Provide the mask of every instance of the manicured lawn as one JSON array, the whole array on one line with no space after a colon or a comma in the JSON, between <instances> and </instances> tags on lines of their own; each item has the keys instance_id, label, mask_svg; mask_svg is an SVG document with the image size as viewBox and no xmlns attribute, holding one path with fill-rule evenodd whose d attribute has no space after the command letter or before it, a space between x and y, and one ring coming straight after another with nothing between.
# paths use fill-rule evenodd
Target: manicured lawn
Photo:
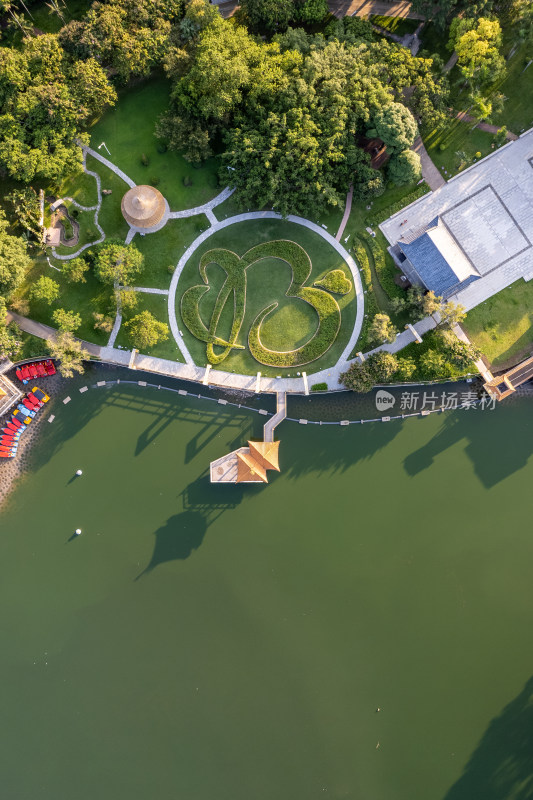
<instances>
[{"instance_id":1,"label":"manicured lawn","mask_svg":"<svg viewBox=\"0 0 533 800\"><path fill-rule=\"evenodd\" d=\"M159 321L164 322L168 325L168 313L167 296L161 295L152 295L144 293L138 293L138 304L136 309L132 312L131 316L135 316L145 310L150 311ZM160 342L152 348L142 348L143 354L174 361L184 361L183 357L169 329L169 338L165 341ZM134 346L128 335L124 324L126 320L123 320L115 345L120 345L130 349Z\"/></svg>"},{"instance_id":2,"label":"manicured lawn","mask_svg":"<svg viewBox=\"0 0 533 800\"><path fill-rule=\"evenodd\" d=\"M137 233L132 242L145 256L145 262L143 271L135 280L136 286L167 289L171 279L171 273L169 269L171 265L173 271L184 251L208 225L207 219L203 214L193 217L176 220L171 220L159 231L142 237Z\"/></svg>"},{"instance_id":3,"label":"manicured lawn","mask_svg":"<svg viewBox=\"0 0 533 800\"><path fill-rule=\"evenodd\" d=\"M108 238L125 239L129 230L129 226L122 215L121 202L123 196L130 187L122 179L104 165L92 157L87 156L87 165L89 169L100 174L102 190L111 189L112 194L103 196L98 219Z\"/></svg>"},{"instance_id":4,"label":"manicured lawn","mask_svg":"<svg viewBox=\"0 0 533 800\"><path fill-rule=\"evenodd\" d=\"M96 181L94 177L82 171L71 174L63 179L59 185L56 197L70 197L82 205L89 207L96 205L98 199ZM96 163L91 158L92 164ZM89 169L93 168L89 165Z\"/></svg>"},{"instance_id":5,"label":"manicured lawn","mask_svg":"<svg viewBox=\"0 0 533 800\"><path fill-rule=\"evenodd\" d=\"M201 205L213 197L221 190L217 175L220 161L214 157L200 167L194 167L178 154L170 151L159 153L157 149L162 142L154 136L155 123L169 105L170 83L163 77L156 77L148 80L144 83L122 91L115 107L107 111L104 115L91 129L91 146L95 149L104 141L112 155L103 148L99 151L138 184L155 184L169 202L171 210L180 210ZM143 154L149 159L149 166L144 166L141 160ZM184 185L184 181L192 183L188 186Z\"/></svg>"},{"instance_id":6,"label":"manicured lawn","mask_svg":"<svg viewBox=\"0 0 533 800\"><path fill-rule=\"evenodd\" d=\"M371 22L399 36L414 33L420 23L420 20L407 18L373 15L369 18Z\"/></svg>"},{"instance_id":7,"label":"manicured lawn","mask_svg":"<svg viewBox=\"0 0 533 800\"><path fill-rule=\"evenodd\" d=\"M424 143L432 160L443 175L447 179L474 163L476 159L476 153L481 152L480 159L492 152L494 139L493 135L480 130L474 127L474 123L465 123L454 119L441 126L424 134Z\"/></svg>"},{"instance_id":8,"label":"manicured lawn","mask_svg":"<svg viewBox=\"0 0 533 800\"><path fill-rule=\"evenodd\" d=\"M494 91L502 93L506 98L503 112L494 115L492 121L498 125L504 125L511 131L517 134L533 126L533 63L524 71L528 60L525 54L525 47L521 46L507 63L507 76L501 83L494 87Z\"/></svg>"},{"instance_id":9,"label":"manicured lawn","mask_svg":"<svg viewBox=\"0 0 533 800\"><path fill-rule=\"evenodd\" d=\"M279 306L262 328L265 345L281 350L289 350L306 342L316 330L318 316L305 301L284 297L291 281L291 270L284 261L268 258L250 267L247 272L246 311L238 342L247 349L233 351L217 368L223 370L252 374L260 371L265 375L274 376L278 374L296 376L296 369L310 373L336 363L350 336L355 319L356 309L354 288L345 297L334 295L342 311L342 328L334 344L324 356L308 365L290 370L259 364L250 354L247 347L248 332L257 314L269 304L277 300ZM293 223L275 220L263 220L238 224L218 232L200 246L184 269L178 286L176 309L179 327L183 331L186 343L197 364L203 365L207 363L205 343L192 336L181 319L180 301L185 288L202 283L198 270L201 254L216 247L227 248L240 255L255 245L277 239L289 239L301 245L311 257L313 268L306 285L310 285L331 269L341 268L350 279L352 274L337 253L317 234ZM208 324L216 297L225 277L223 270L216 264L208 266L207 272L211 288L200 300L200 312L203 320ZM233 317L233 306L230 300L226 305L220 321L218 333L222 336L228 335Z\"/></svg>"},{"instance_id":10,"label":"manicured lawn","mask_svg":"<svg viewBox=\"0 0 533 800\"><path fill-rule=\"evenodd\" d=\"M49 267L43 257L35 260L34 265L27 275L24 283L16 293L17 297L28 299L29 290L41 275L45 275L58 283L60 287L60 294L58 298L51 306L30 300L28 318L56 327L52 319L52 315L55 309L62 308L78 312L82 317L82 326L75 332L78 337L97 344L105 344L108 338L108 334L95 330L94 325L93 312L110 313L114 316L114 301L111 290L96 280L90 271L86 273L87 283L70 283L62 273ZM55 262L59 268L61 262Z\"/></svg>"},{"instance_id":11,"label":"manicured lawn","mask_svg":"<svg viewBox=\"0 0 533 800\"><path fill-rule=\"evenodd\" d=\"M520 280L510 286L476 307L468 313L464 326L470 338L495 367L505 364L508 360L522 355L526 357L533 349L533 283Z\"/></svg>"}]
</instances>

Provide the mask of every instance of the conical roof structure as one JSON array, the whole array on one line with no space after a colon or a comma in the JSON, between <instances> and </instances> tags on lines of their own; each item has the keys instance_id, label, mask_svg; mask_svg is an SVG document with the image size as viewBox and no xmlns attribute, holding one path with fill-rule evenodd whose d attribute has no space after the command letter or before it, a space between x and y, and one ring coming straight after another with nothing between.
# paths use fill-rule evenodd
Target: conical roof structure
<instances>
[{"instance_id":1,"label":"conical roof structure","mask_svg":"<svg viewBox=\"0 0 533 800\"><path fill-rule=\"evenodd\" d=\"M147 185L139 185L130 189L123 197L121 203L121 209L124 217L131 226L138 228L150 228L158 224L161 220L165 212L165 201L163 195L154 187Z\"/></svg>"},{"instance_id":2,"label":"conical roof structure","mask_svg":"<svg viewBox=\"0 0 533 800\"><path fill-rule=\"evenodd\" d=\"M249 453L237 453L237 477L236 482L262 482L267 483L268 481L266 471Z\"/></svg>"},{"instance_id":3,"label":"conical roof structure","mask_svg":"<svg viewBox=\"0 0 533 800\"><path fill-rule=\"evenodd\" d=\"M248 441L250 452L256 462L265 469L273 469L279 472L280 471L279 462L279 441L269 442L262 441L258 442Z\"/></svg>"}]
</instances>

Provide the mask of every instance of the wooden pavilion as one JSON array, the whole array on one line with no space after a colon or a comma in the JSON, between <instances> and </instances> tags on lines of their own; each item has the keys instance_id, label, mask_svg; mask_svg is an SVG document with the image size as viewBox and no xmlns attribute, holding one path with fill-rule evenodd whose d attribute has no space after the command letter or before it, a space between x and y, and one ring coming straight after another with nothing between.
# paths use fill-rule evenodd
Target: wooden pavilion
<instances>
[{"instance_id":1,"label":"wooden pavilion","mask_svg":"<svg viewBox=\"0 0 533 800\"><path fill-rule=\"evenodd\" d=\"M267 470L272 469L279 472L279 441L272 442L262 441L258 442L248 441L248 447L242 447L210 463L210 482L215 483L268 483Z\"/></svg>"}]
</instances>

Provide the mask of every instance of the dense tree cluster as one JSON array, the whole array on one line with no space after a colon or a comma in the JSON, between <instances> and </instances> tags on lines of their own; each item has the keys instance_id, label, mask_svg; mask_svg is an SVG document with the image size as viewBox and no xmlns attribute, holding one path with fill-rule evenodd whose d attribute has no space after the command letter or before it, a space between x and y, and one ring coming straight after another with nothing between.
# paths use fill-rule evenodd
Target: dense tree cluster
<instances>
[{"instance_id":1,"label":"dense tree cluster","mask_svg":"<svg viewBox=\"0 0 533 800\"><path fill-rule=\"evenodd\" d=\"M101 65L107 68L124 83L134 76L145 76L163 60L172 24L181 18L183 10L183 0L108 0L104 2L94 2L83 19L69 22L59 33L60 44L75 58L84 61L94 59Z\"/></svg>"},{"instance_id":2,"label":"dense tree cluster","mask_svg":"<svg viewBox=\"0 0 533 800\"><path fill-rule=\"evenodd\" d=\"M114 103L116 95L100 65L92 58L78 62L64 51L56 35L48 34L39 37L25 39L22 49L0 47L0 166L13 177L26 182L33 180L36 176L55 179L73 170L81 161L81 152L75 143L80 131L90 118L100 113L106 105Z\"/></svg>"},{"instance_id":3,"label":"dense tree cluster","mask_svg":"<svg viewBox=\"0 0 533 800\"><path fill-rule=\"evenodd\" d=\"M502 76L505 70L505 61L500 51L502 43L502 34L500 24L496 19L481 18L477 19L455 17L450 27L450 47L457 52L460 71L472 90L480 90L492 84Z\"/></svg>"},{"instance_id":4,"label":"dense tree cluster","mask_svg":"<svg viewBox=\"0 0 533 800\"><path fill-rule=\"evenodd\" d=\"M327 0L241 0L241 8L244 18L254 30L272 32L284 29L291 23L309 23L318 22L326 16L328 12Z\"/></svg>"},{"instance_id":5,"label":"dense tree cluster","mask_svg":"<svg viewBox=\"0 0 533 800\"><path fill-rule=\"evenodd\" d=\"M204 159L223 141L223 175L236 190L236 201L244 207L273 207L284 215L291 212L315 215L328 206L342 205L348 185L353 182L357 198L367 199L383 192L383 176L371 167L369 157L356 142L371 127L381 123L396 157L389 176L398 182L408 182L419 175L419 162L415 153L398 159L415 137L418 122L438 121L444 113L445 81L433 75L431 59L414 58L407 49L385 41L375 42L366 22L328 26L326 35L309 36L301 29L287 31L268 43L253 38L245 28L214 14L203 0L192 0L174 38L166 63L167 72L174 82L171 107L157 129L172 149L181 150L192 162ZM395 121L401 130L393 134Z\"/></svg>"},{"instance_id":6,"label":"dense tree cluster","mask_svg":"<svg viewBox=\"0 0 533 800\"><path fill-rule=\"evenodd\" d=\"M31 260L28 254L26 242L20 237L13 235L8 232L9 225L4 212L0 211L0 294L5 297L8 298L11 293L20 286L26 273L31 266Z\"/></svg>"}]
</instances>

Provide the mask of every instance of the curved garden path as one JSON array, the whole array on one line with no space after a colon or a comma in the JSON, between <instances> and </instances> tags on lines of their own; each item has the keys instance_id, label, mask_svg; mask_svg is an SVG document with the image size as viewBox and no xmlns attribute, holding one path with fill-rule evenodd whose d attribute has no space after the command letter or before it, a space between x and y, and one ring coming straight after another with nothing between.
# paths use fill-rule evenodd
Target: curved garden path
<instances>
[{"instance_id":1,"label":"curved garden path","mask_svg":"<svg viewBox=\"0 0 533 800\"><path fill-rule=\"evenodd\" d=\"M353 197L353 193L354 189L353 184L350 185L346 200L345 211L335 238L338 241L340 241L345 229L349 216L351 212Z\"/></svg>"}]
</instances>

